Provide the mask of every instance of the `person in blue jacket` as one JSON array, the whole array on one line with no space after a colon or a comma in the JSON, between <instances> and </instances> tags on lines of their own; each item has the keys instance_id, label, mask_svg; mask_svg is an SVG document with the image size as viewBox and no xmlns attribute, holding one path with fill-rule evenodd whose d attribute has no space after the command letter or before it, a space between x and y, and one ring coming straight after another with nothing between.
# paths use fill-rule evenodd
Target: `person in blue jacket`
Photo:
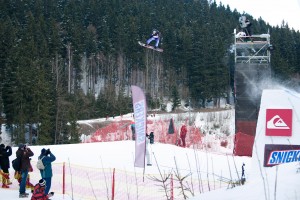
<instances>
[{"instance_id":1,"label":"person in blue jacket","mask_svg":"<svg viewBox=\"0 0 300 200\"><path fill-rule=\"evenodd\" d=\"M40 170L41 177L46 181L45 193L47 196L49 192L51 187L52 177L53 176L52 169L52 164L50 164L56 160L56 158L48 148L47 151L44 147L41 151L41 156L40 154L39 159L42 159L42 161L45 167L44 170Z\"/></svg>"}]
</instances>

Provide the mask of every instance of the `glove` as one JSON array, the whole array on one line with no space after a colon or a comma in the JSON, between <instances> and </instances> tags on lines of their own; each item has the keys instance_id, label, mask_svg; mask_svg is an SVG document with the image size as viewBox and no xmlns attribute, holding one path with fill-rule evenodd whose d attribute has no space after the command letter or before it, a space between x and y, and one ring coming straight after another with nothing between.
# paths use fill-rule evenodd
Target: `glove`
<instances>
[{"instance_id":1,"label":"glove","mask_svg":"<svg viewBox=\"0 0 300 200\"><path fill-rule=\"evenodd\" d=\"M54 192L50 192L48 195L48 197L50 197L54 196Z\"/></svg>"},{"instance_id":2,"label":"glove","mask_svg":"<svg viewBox=\"0 0 300 200\"><path fill-rule=\"evenodd\" d=\"M49 148L47 151L47 154L50 154L51 152Z\"/></svg>"}]
</instances>

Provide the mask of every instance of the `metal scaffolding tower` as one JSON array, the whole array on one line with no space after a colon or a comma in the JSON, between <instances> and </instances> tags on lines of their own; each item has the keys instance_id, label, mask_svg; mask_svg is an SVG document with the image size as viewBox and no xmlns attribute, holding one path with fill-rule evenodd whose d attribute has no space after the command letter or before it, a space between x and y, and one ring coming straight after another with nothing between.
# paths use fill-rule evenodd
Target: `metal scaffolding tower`
<instances>
[{"instance_id":1,"label":"metal scaffolding tower","mask_svg":"<svg viewBox=\"0 0 300 200\"><path fill-rule=\"evenodd\" d=\"M234 81L235 107L235 132L255 136L256 129L256 125L260 102L262 91L264 89L263 80L271 78L270 53L272 46L270 43L270 35L266 34L247 36L241 36L234 31L234 51L235 59Z\"/></svg>"}]
</instances>

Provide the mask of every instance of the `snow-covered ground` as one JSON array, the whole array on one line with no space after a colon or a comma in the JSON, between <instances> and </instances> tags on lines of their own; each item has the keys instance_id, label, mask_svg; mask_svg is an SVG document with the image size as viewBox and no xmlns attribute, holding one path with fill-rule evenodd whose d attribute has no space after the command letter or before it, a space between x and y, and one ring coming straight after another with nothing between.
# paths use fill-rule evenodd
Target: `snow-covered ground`
<instances>
[{"instance_id":1,"label":"snow-covered ground","mask_svg":"<svg viewBox=\"0 0 300 200\"><path fill-rule=\"evenodd\" d=\"M242 163L245 163L246 181L245 185L232 188L230 184L220 189L201 194L197 192L194 197L189 194L190 199L203 199L208 200L223 199L227 200L238 199L250 200L257 199L300 199L300 173L296 173L299 164L295 163L290 163L266 169L261 173L269 174L269 181L265 183L260 174L251 172L251 168L252 162L250 157L234 157L223 154L207 153L204 151L195 151L192 149L183 148L172 145L155 143L151 146L152 152L152 166L146 166L145 170L145 174L155 174L159 177L158 167L156 165L155 157L162 172L166 172L176 169L175 159L183 177L189 173L191 168L193 178L197 177L197 168L201 170L203 179L206 180L208 175L210 180L215 179L218 185L221 176L225 179L230 179L237 180L237 176L241 176L241 169ZM79 165L88 167L105 168L113 168L125 170L129 173L134 171L141 174L144 168L133 168L134 141L118 141L116 142L109 142L65 145L39 146L31 147L35 154L32 160L36 161L42 147L49 148L57 157L56 163L69 162L73 165ZM17 182L13 180L14 189L0 189L1 199L10 200L14 200L18 199ZM55 196L50 199L54 200L67 199L72 199L70 193L62 195L60 190L54 190ZM82 200L89 199L82 196L74 196L74 199ZM199 159L198 161L199 167L196 163L195 154ZM13 148L13 155L11 161L14 157L16 148ZM182 199L184 198L177 195L175 199ZM211 182L211 188L213 188L215 183ZM130 198L135 198L135 195Z\"/></svg>"},{"instance_id":2,"label":"snow-covered ground","mask_svg":"<svg viewBox=\"0 0 300 200\"><path fill-rule=\"evenodd\" d=\"M235 169L236 165L240 177L242 163L246 163L246 173L248 173L247 167L251 165L249 157L232 157L231 155L227 156L224 154L208 153L204 151L194 151L193 149L183 148L173 145L156 143L151 145L152 157L152 166L146 166L145 171L145 176L150 174L159 177L159 170L164 173L168 173L178 168L183 177L191 172L193 177L196 178L198 174L199 168L202 173L203 180L207 180L207 175L212 181L214 178L219 186L219 177L221 176L229 180L231 175L237 181L237 176ZM32 162L35 163L42 148L50 148L53 153L57 156L57 160L53 164L58 163L69 162L73 165L81 166L85 166L89 168L115 168L119 170L125 170L129 173L134 172L142 175L144 168L134 168L134 161L133 157L135 149L134 141L116 141L114 142L89 143L81 144L60 145L42 146L34 146L30 147L35 154L32 158ZM17 182L13 179L13 189L0 189L1 199L18 199ZM56 195L50 199L62 199L61 190L55 191ZM10 160L14 159L17 148L13 147L13 155ZM75 196L75 199L89 199L82 196ZM30 173L33 178L37 170L34 165L34 172ZM69 192L68 194L64 196L64 199L71 199ZM216 183L211 182L212 189ZM174 199L181 199L178 196ZM73 179L76 175L74 171ZM188 196L193 197L190 193ZM159 186L156 187L159 191ZM53 181L55 184L55 179Z\"/></svg>"}]
</instances>

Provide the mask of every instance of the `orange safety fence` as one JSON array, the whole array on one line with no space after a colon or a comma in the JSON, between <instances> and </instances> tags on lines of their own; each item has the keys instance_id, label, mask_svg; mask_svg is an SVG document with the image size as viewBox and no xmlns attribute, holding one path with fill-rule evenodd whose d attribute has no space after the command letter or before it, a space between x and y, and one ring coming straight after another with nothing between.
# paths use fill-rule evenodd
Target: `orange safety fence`
<instances>
[{"instance_id":1,"label":"orange safety fence","mask_svg":"<svg viewBox=\"0 0 300 200\"><path fill-rule=\"evenodd\" d=\"M133 122L129 120L123 120L121 121L117 121L109 124L104 127L98 129L94 132L89 140L84 142L104 142L113 141L132 140L132 136L131 125ZM147 130L149 134L152 130L154 132L155 138L154 137L155 142L158 142L166 144L177 144L177 140L179 139L179 133L181 125L175 128L175 134L168 134L168 130L170 121L169 119L162 119L154 121L147 119ZM188 132L186 138L186 147L192 147L198 149L202 147L201 144L202 140L201 139L203 136L199 128L198 129L195 125L189 126L187 122L187 128Z\"/></svg>"}]
</instances>

